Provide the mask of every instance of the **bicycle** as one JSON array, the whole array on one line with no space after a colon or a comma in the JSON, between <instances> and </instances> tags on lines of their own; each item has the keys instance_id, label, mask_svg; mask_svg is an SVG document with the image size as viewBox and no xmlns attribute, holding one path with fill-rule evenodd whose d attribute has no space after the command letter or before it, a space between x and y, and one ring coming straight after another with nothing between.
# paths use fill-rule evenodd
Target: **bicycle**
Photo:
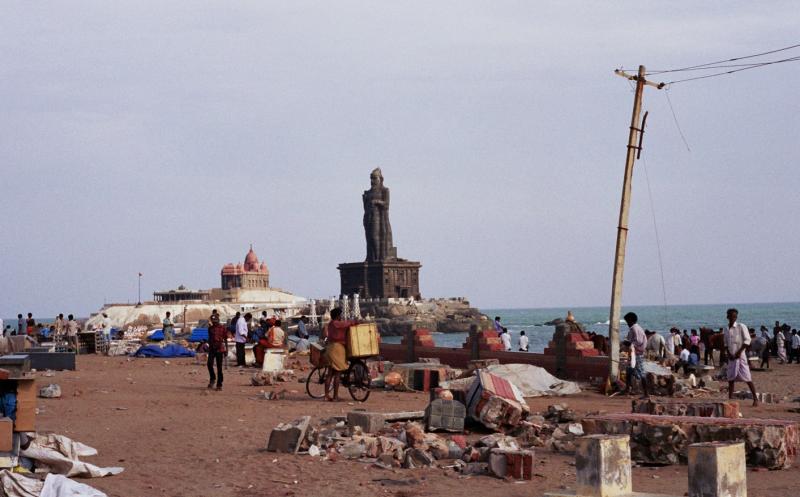
<instances>
[{"instance_id":1,"label":"bicycle","mask_svg":"<svg viewBox=\"0 0 800 497\"><path fill-rule=\"evenodd\" d=\"M371 380L369 370L364 361L360 358L348 358L349 365L348 369L339 372L341 385L347 388L353 400L360 402L364 402L369 398ZM306 391L311 398L320 399L325 396L325 382L329 369L327 365L318 365L311 372L307 378L306 383Z\"/></svg>"}]
</instances>

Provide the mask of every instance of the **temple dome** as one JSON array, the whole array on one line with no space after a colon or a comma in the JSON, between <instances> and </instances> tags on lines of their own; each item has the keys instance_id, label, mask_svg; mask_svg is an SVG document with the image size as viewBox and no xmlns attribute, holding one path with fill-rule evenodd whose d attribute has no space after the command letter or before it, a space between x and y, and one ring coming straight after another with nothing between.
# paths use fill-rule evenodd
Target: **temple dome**
<instances>
[{"instance_id":1,"label":"temple dome","mask_svg":"<svg viewBox=\"0 0 800 497\"><path fill-rule=\"evenodd\" d=\"M257 272L259 269L259 261L257 256L253 250L252 246L251 244L250 249L245 258L244 263L244 270L250 272Z\"/></svg>"}]
</instances>

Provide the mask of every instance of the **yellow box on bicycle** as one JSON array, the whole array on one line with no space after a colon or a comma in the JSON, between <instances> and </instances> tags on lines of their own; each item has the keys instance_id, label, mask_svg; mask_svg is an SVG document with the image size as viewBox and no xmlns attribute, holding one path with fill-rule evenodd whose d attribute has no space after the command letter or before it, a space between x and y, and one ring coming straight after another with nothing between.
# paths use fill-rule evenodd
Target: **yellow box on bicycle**
<instances>
[{"instance_id":1,"label":"yellow box on bicycle","mask_svg":"<svg viewBox=\"0 0 800 497\"><path fill-rule=\"evenodd\" d=\"M309 343L310 349L310 353L309 355L311 364L316 367L320 366L325 365L324 347L318 343Z\"/></svg>"},{"instance_id":2,"label":"yellow box on bicycle","mask_svg":"<svg viewBox=\"0 0 800 497\"><path fill-rule=\"evenodd\" d=\"M380 337L376 323L366 323L350 326L347 332L347 340L346 345L347 357L362 357L375 356L379 355L379 351Z\"/></svg>"}]
</instances>

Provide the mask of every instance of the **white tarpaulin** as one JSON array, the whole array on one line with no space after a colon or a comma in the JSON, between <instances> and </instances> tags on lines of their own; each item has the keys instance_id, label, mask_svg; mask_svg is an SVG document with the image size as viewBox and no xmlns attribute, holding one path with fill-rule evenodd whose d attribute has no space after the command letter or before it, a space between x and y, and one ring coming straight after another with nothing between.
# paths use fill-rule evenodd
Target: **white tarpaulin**
<instances>
[{"instance_id":1,"label":"white tarpaulin","mask_svg":"<svg viewBox=\"0 0 800 497\"><path fill-rule=\"evenodd\" d=\"M0 473L0 482L5 497L107 497L106 494L87 485L72 480L62 475L48 474L44 481L31 475L16 473L3 469Z\"/></svg>"},{"instance_id":2,"label":"white tarpaulin","mask_svg":"<svg viewBox=\"0 0 800 497\"><path fill-rule=\"evenodd\" d=\"M100 477L119 474L124 470L120 467L111 467L103 468L79 460L80 457L92 456L97 454L96 449L61 435L53 434L46 435L36 435L26 449L20 450L20 456L26 457L35 461L38 472L49 472L69 476L92 477Z\"/></svg>"},{"instance_id":3,"label":"white tarpaulin","mask_svg":"<svg viewBox=\"0 0 800 497\"><path fill-rule=\"evenodd\" d=\"M580 389L577 383L559 379L549 373L543 368L527 364L502 364L488 366L485 370L490 373L505 379L520 389L524 397L559 396L580 393Z\"/></svg>"}]
</instances>

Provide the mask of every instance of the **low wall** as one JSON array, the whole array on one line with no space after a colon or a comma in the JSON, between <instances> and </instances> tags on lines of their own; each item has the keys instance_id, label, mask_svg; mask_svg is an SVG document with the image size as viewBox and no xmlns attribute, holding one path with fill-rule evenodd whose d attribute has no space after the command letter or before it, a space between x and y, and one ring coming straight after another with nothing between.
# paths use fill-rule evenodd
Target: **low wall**
<instances>
[{"instance_id":1,"label":"low wall","mask_svg":"<svg viewBox=\"0 0 800 497\"><path fill-rule=\"evenodd\" d=\"M414 346L411 351L407 345L401 344L381 344L380 348L382 358L394 362L415 362L421 357L431 357L438 358L441 363L458 368L466 368L471 358L471 351L463 348L431 347ZM609 361L607 356L585 357L568 357L566 359L566 374L562 375L563 379L582 381L589 381L595 378L603 380L608 376ZM486 351L480 350L476 359L497 359L501 364L512 363L531 364L545 369L552 374L556 372L556 357L552 355L524 352Z\"/></svg>"}]
</instances>

